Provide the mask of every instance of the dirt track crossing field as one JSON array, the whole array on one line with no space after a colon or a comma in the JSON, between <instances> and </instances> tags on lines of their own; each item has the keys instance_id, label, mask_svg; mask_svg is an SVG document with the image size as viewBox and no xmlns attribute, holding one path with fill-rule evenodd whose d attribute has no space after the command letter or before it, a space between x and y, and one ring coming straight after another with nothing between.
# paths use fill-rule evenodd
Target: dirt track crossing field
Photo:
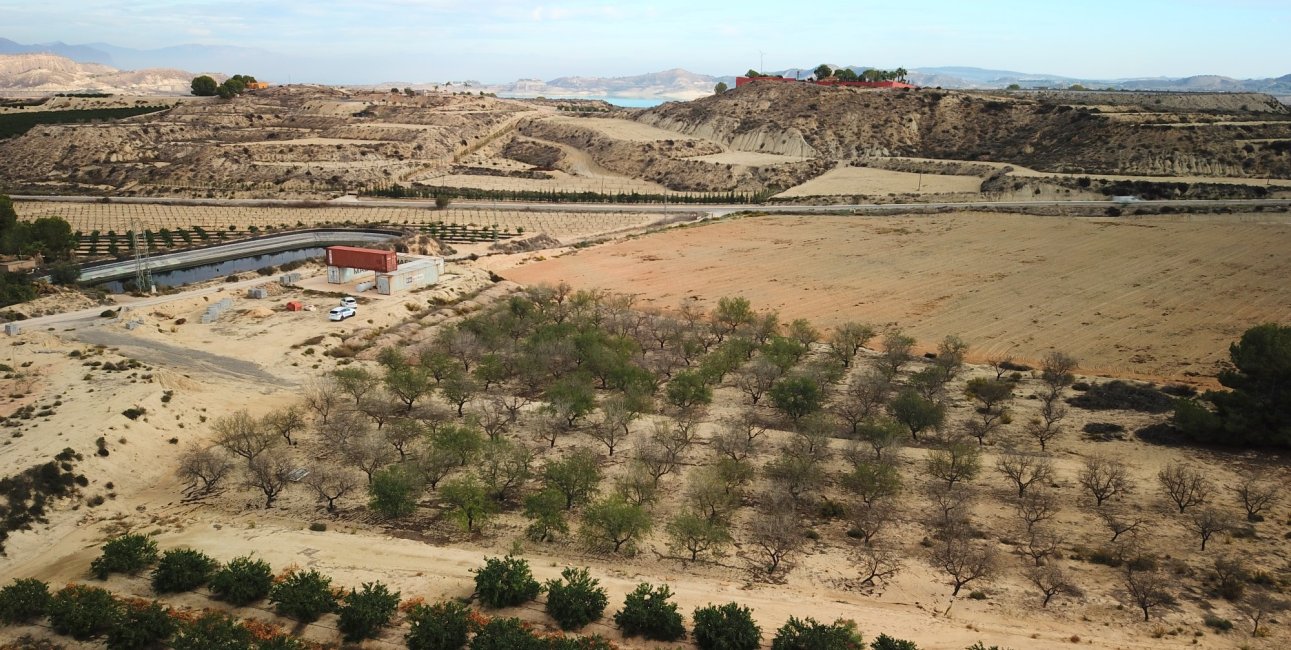
<instances>
[{"instance_id":1,"label":"dirt track crossing field","mask_svg":"<svg viewBox=\"0 0 1291 650\"><path fill-rule=\"evenodd\" d=\"M502 272L504 276L522 283L560 282L639 294L644 302L671 308L690 296L711 305L722 296L744 295L758 308L778 309L787 318L804 317L823 327L849 320L899 324L929 349L946 334L958 334L971 343L977 358L1006 351L1031 360L1057 348L1079 357L1086 372L1202 382L1226 356L1227 345L1254 323L1291 320L1291 258L1291 220L1284 216L1161 217L1126 219L1083 219L971 213L920 217L754 217L671 231L600 247Z\"/></svg>"}]
</instances>

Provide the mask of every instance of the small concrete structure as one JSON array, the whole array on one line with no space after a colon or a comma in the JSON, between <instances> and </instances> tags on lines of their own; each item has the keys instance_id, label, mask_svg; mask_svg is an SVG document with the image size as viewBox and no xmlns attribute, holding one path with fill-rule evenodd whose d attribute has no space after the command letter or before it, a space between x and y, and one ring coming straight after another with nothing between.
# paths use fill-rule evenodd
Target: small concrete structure
<instances>
[{"instance_id":1,"label":"small concrete structure","mask_svg":"<svg viewBox=\"0 0 1291 650\"><path fill-rule=\"evenodd\" d=\"M200 317L200 322L204 324L208 324L213 322L219 318L221 314L231 308L233 304L232 298L225 298L209 306L204 314Z\"/></svg>"},{"instance_id":2,"label":"small concrete structure","mask_svg":"<svg viewBox=\"0 0 1291 650\"><path fill-rule=\"evenodd\" d=\"M301 280L302 274L293 272L282 275L279 279L279 283L284 286L290 286Z\"/></svg>"},{"instance_id":3,"label":"small concrete structure","mask_svg":"<svg viewBox=\"0 0 1291 650\"><path fill-rule=\"evenodd\" d=\"M15 323L6 323L4 326L4 331L6 335L12 336L16 336L21 332L21 328L19 324Z\"/></svg>"},{"instance_id":4,"label":"small concrete structure","mask_svg":"<svg viewBox=\"0 0 1291 650\"><path fill-rule=\"evenodd\" d=\"M262 287L253 287L248 290L248 297L252 299L265 299L269 296L267 288Z\"/></svg>"},{"instance_id":5,"label":"small concrete structure","mask_svg":"<svg viewBox=\"0 0 1291 650\"><path fill-rule=\"evenodd\" d=\"M0 272L11 273L34 270L38 266L34 260L23 260L14 260L0 261Z\"/></svg>"},{"instance_id":6,"label":"small concrete structure","mask_svg":"<svg viewBox=\"0 0 1291 650\"><path fill-rule=\"evenodd\" d=\"M406 263L402 264L394 271L390 273L377 273L376 286L378 294L391 295L400 292L435 284L444 269L444 259L438 257L415 258Z\"/></svg>"}]
</instances>

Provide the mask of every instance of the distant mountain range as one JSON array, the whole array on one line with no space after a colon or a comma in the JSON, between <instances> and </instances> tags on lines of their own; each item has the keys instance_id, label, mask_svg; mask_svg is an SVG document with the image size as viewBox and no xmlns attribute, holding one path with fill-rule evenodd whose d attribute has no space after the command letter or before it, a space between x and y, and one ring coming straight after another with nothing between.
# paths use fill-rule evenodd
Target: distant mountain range
<instances>
[{"instance_id":1,"label":"distant mountain range","mask_svg":"<svg viewBox=\"0 0 1291 650\"><path fill-rule=\"evenodd\" d=\"M68 58L50 54L0 54L0 90L21 93L96 92L124 95L184 95L190 93L193 74L186 71L166 68L148 68L131 71L124 71L99 63L79 63Z\"/></svg>"},{"instance_id":2,"label":"distant mountain range","mask_svg":"<svg viewBox=\"0 0 1291 650\"><path fill-rule=\"evenodd\" d=\"M60 43L23 44L0 37L0 54L49 53L86 64L98 64L126 70L157 68L180 69L198 72L246 72L281 83L287 79L274 79L273 69L281 66L292 57L259 49L230 46L189 44L146 50L121 47L105 43L73 44ZM1024 88L1066 88L1077 84L1092 89L1234 92L1260 92L1291 97L1291 75L1266 79L1238 79L1214 75L1204 75L1176 78L1097 79L958 66L911 68L909 80L921 86L966 89L1002 89L1014 84ZM571 76L548 80L525 79L499 84L453 81L458 87L469 83L473 89L519 96L589 96L633 97L686 100L710 94L718 81L734 85L735 75L715 76L674 69L655 73L611 78ZM776 71L771 74L803 78L812 75L813 66ZM435 84L394 82L370 86L428 87ZM866 66L849 66L853 71L862 72Z\"/></svg>"}]
</instances>

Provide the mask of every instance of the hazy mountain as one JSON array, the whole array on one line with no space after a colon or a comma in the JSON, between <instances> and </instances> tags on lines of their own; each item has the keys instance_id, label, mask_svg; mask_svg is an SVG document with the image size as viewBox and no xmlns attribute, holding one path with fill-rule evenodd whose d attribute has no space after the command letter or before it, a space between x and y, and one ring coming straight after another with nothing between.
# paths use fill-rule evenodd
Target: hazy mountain
<instances>
[{"instance_id":1,"label":"hazy mountain","mask_svg":"<svg viewBox=\"0 0 1291 650\"><path fill-rule=\"evenodd\" d=\"M0 90L29 93L102 92L117 94L189 94L194 74L180 70L164 68L148 68L132 71L124 71L97 63L81 63L57 55L36 53L0 55Z\"/></svg>"},{"instance_id":2,"label":"hazy mountain","mask_svg":"<svg viewBox=\"0 0 1291 650\"><path fill-rule=\"evenodd\" d=\"M0 38L0 55L9 54L44 53L52 54L64 57L80 63L95 63L107 65L113 65L111 54L87 45L70 45L60 42L28 45L18 43L8 39Z\"/></svg>"}]
</instances>

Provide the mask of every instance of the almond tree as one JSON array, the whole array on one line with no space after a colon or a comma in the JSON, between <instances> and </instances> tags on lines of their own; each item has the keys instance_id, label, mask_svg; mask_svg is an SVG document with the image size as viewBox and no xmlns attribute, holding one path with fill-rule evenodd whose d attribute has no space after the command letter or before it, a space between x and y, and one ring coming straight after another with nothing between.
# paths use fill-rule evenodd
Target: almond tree
<instances>
[{"instance_id":1,"label":"almond tree","mask_svg":"<svg viewBox=\"0 0 1291 650\"><path fill-rule=\"evenodd\" d=\"M1069 574L1057 564L1051 563L1044 566L1037 566L1027 570L1027 578L1043 595L1042 607L1046 607L1054 596L1062 594L1077 596L1081 593L1072 580Z\"/></svg>"},{"instance_id":2,"label":"almond tree","mask_svg":"<svg viewBox=\"0 0 1291 650\"><path fill-rule=\"evenodd\" d=\"M290 484L288 476L294 468L293 462L280 450L276 449L258 454L248 460L244 470L244 483L249 487L258 489L266 496L265 508L271 508L275 500Z\"/></svg>"},{"instance_id":3,"label":"almond tree","mask_svg":"<svg viewBox=\"0 0 1291 650\"><path fill-rule=\"evenodd\" d=\"M1184 513L1187 508L1205 503L1211 491L1211 484L1201 470L1191 468L1180 462L1173 462L1158 472L1158 479L1162 492L1177 506L1180 513Z\"/></svg>"},{"instance_id":4,"label":"almond tree","mask_svg":"<svg viewBox=\"0 0 1291 650\"><path fill-rule=\"evenodd\" d=\"M859 585L873 585L877 582L885 582L897 573L903 566L900 556L889 549L866 546L858 549L855 558L855 565L859 572Z\"/></svg>"},{"instance_id":5,"label":"almond tree","mask_svg":"<svg viewBox=\"0 0 1291 650\"><path fill-rule=\"evenodd\" d=\"M1053 469L1051 461L1043 456L1009 449L1003 452L997 460L995 467L998 472L1006 477L1017 489L1019 499L1023 498L1028 488L1037 483L1042 485L1053 481Z\"/></svg>"},{"instance_id":6,"label":"almond tree","mask_svg":"<svg viewBox=\"0 0 1291 650\"><path fill-rule=\"evenodd\" d=\"M1174 580L1156 569L1142 570L1134 570L1135 563L1131 562L1126 564L1126 569L1123 579L1123 584L1126 594L1134 605L1142 611L1145 622L1150 621L1150 615L1152 610L1159 607L1173 605L1176 601L1169 589Z\"/></svg>"},{"instance_id":7,"label":"almond tree","mask_svg":"<svg viewBox=\"0 0 1291 650\"><path fill-rule=\"evenodd\" d=\"M995 571L997 562L994 548L987 544L978 544L970 541L966 530L962 529L947 532L944 540L936 542L930 557L932 565L947 575L953 588L951 596L955 598L963 587L975 581L988 578Z\"/></svg>"},{"instance_id":8,"label":"almond tree","mask_svg":"<svg viewBox=\"0 0 1291 650\"><path fill-rule=\"evenodd\" d=\"M1217 508L1208 507L1193 511L1186 523L1189 528L1199 535L1201 542L1200 550L1204 552L1209 539L1215 534L1229 530L1232 524L1228 516Z\"/></svg>"},{"instance_id":9,"label":"almond tree","mask_svg":"<svg viewBox=\"0 0 1291 650\"><path fill-rule=\"evenodd\" d=\"M305 484L315 491L321 501L326 501L326 508L328 512L336 512L335 501L358 487L360 479L347 468L343 468L329 463L323 463L313 466L309 473L304 479Z\"/></svg>"},{"instance_id":10,"label":"almond tree","mask_svg":"<svg viewBox=\"0 0 1291 650\"><path fill-rule=\"evenodd\" d=\"M192 443L180 455L176 475L190 484L186 490L187 493L210 494L233 469L234 464L227 456L213 448L203 447Z\"/></svg>"},{"instance_id":11,"label":"almond tree","mask_svg":"<svg viewBox=\"0 0 1291 650\"><path fill-rule=\"evenodd\" d=\"M1131 484L1127 467L1121 461L1098 455L1087 457L1084 461L1084 466L1078 475L1078 481L1096 500L1096 506L1101 507L1106 500L1129 491Z\"/></svg>"},{"instance_id":12,"label":"almond tree","mask_svg":"<svg viewBox=\"0 0 1291 650\"><path fill-rule=\"evenodd\" d=\"M279 443L279 437L272 431L266 428L261 421L254 418L245 409L217 418L212 425L215 443L234 454L250 460Z\"/></svg>"},{"instance_id":13,"label":"almond tree","mask_svg":"<svg viewBox=\"0 0 1291 650\"><path fill-rule=\"evenodd\" d=\"M1279 494L1281 486L1274 482L1262 480L1258 475L1247 475L1232 489L1246 513L1247 521L1252 522L1264 521L1263 513L1275 506L1279 500Z\"/></svg>"}]
</instances>

